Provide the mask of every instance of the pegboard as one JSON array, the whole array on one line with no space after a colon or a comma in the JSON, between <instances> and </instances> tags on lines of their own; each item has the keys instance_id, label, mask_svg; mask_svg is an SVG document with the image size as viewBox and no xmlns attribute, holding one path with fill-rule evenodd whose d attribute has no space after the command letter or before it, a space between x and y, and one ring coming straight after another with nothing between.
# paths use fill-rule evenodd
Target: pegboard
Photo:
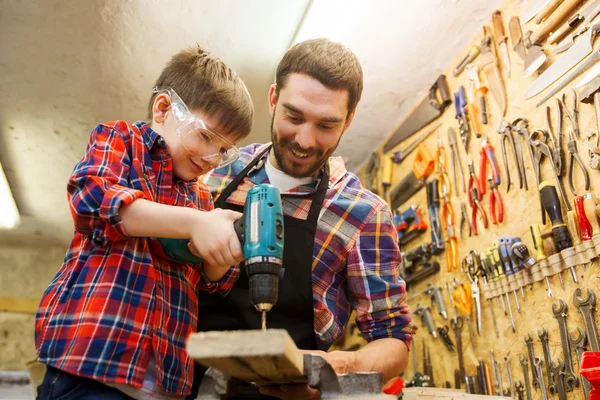
<instances>
[{"instance_id":1,"label":"pegboard","mask_svg":"<svg viewBox=\"0 0 600 400\"><path fill-rule=\"evenodd\" d=\"M482 291L481 306L482 328L479 335L473 322L474 342L472 346L466 324L462 330L463 353L467 375L476 375L476 366L480 360L490 363L490 349L501 364L504 389L509 385L503 357L509 357L513 381L523 381L523 373L519 361L519 354L528 355L524 339L528 333L534 337L534 355L543 359L542 346L537 335L537 329L547 328L552 359L563 358L558 322L552 313L552 304L561 299L568 305L567 326L570 332L585 325L573 302L573 291L578 287L584 290L591 288L600 297L599 262L596 258L585 270L581 265L574 267L580 283L574 283L566 264L554 263L557 271L566 268L562 273L565 289L561 288L557 275L547 271L554 298L548 299L543 273L538 269L534 279L525 277L524 300L517 290L521 311L516 310L513 292L509 292L516 329L513 334L510 321L495 297L492 301L499 331L499 339L495 334L489 304ZM572 96L571 87L577 79L540 107L535 106L548 90L530 99L525 100L525 93L537 75L527 78L523 75L524 63L513 49L510 38L508 44L511 72L510 78L506 76L495 39L494 46L507 95L507 109L504 117L491 92L487 94L488 123L483 130L499 164L501 182L499 189L504 206L504 222L484 228L478 216L479 235L469 237L465 228L459 241L459 263L473 249L482 252L501 236L519 236L535 257L535 253L529 225L539 224L545 237L544 244L548 256L554 252L551 236L551 224L542 225L540 204L532 161L523 141L523 155L529 189L519 189L518 174L511 152L507 154L512 185L507 193L506 177L498 129L502 118L510 123L518 118L526 118L529 122L529 131L546 128L546 106L551 106L554 133L557 125L557 98L565 92L570 105ZM453 186L451 158L447 132L450 127L455 130L462 170L467 182L469 175L467 161L472 160L479 177L481 140L472 133L467 153L460 140L454 105L450 104L440 118L398 145L391 151L403 149L422 133L441 123L439 131L446 154L448 174ZM413 314L413 320L420 328L416 337L418 367L422 371L422 347L424 342L432 354L435 383L440 387L448 380L454 387L454 371L458 366L457 355L448 351L439 338L435 340L421 324L420 318ZM591 183L590 192L600 195L600 172L590 168L587 147L583 138L590 132L598 132L593 104L579 103L579 124L583 139L577 141L578 150L588 172ZM440 272L411 286L408 295L422 291L429 282L442 288L449 317L455 315L445 284L456 278L462 282L468 282L467 275L459 270L447 273L445 253L433 257L441 266ZM456 58L442 73L446 75L450 93L456 92L461 84L468 88L469 82L465 72L454 78L452 72L473 45L479 44L483 34L483 30L465 48L456 50ZM459 176L459 188L453 187L451 199L455 217L455 229L459 237L461 213L460 202L465 202L469 219L471 215L466 193L462 189ZM402 163L393 165L392 189L410 171L417 151L414 151ZM520 0L508 0L501 9L505 30L508 36L508 22L512 16L521 16L523 9L518 7ZM429 226L425 188L399 207L401 212L412 204L418 205ZM431 242L430 229L401 249L407 252L418 245ZM556 183L550 162L546 158L541 169L542 180ZM562 147L568 163L567 135L571 128L570 120L564 116ZM574 170L574 185L579 195L585 193L583 178L579 170ZM423 295L408 302L413 311L418 304L431 306L428 296ZM436 153L438 134L433 132L425 142L432 154ZM574 198L568 184L568 167L562 181L571 206ZM449 320L444 320L432 306L432 311L437 328L449 324ZM573 391L566 394L569 399L584 399L581 384ZM548 58L543 71L555 58L546 42L544 48ZM489 190L481 202L489 219ZM537 26L533 20L522 26L523 35ZM366 165L357 172L366 185ZM577 356L571 351L574 371L578 372ZM409 380L413 373L411 359L405 377ZM487 21L488 34L492 33L491 14ZM540 390L533 390L533 399L541 399ZM377 181L382 183L383 165L382 161ZM382 145L377 151L379 158L383 160ZM480 79L485 85L486 79L480 68ZM547 387L548 380L544 366L544 379ZM600 324L600 316L596 313L596 324ZM449 330L452 341L456 342L453 332ZM379 184L378 193L383 194L383 187ZM429 178L438 177L435 171ZM514 134L515 140L520 140L520 136Z\"/></svg>"}]
</instances>

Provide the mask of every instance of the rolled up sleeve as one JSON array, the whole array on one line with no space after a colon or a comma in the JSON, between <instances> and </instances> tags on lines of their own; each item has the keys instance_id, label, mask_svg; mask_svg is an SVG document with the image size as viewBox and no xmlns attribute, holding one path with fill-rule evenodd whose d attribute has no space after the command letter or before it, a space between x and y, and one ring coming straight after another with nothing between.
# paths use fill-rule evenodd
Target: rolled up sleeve
<instances>
[{"instance_id":1,"label":"rolled up sleeve","mask_svg":"<svg viewBox=\"0 0 600 400\"><path fill-rule=\"evenodd\" d=\"M240 266L232 266L220 280L216 282L210 282L202 271L202 278L199 284L199 290L203 292L210 293L220 293L225 296L231 289L237 281L239 277L240 271Z\"/></svg>"},{"instance_id":2,"label":"rolled up sleeve","mask_svg":"<svg viewBox=\"0 0 600 400\"><path fill-rule=\"evenodd\" d=\"M131 163L128 147L129 139L121 132L103 125L98 125L91 135L85 155L75 168L69 180L67 191L71 212L76 230L82 234L91 235L94 244L102 246L111 241L116 241L128 237L123 228L123 224L118 213L119 209L144 196L143 192L128 187L129 175Z\"/></svg>"},{"instance_id":3,"label":"rolled up sleeve","mask_svg":"<svg viewBox=\"0 0 600 400\"><path fill-rule=\"evenodd\" d=\"M411 323L411 314L408 306L405 302L406 296L406 287L404 281L399 278L398 269L401 260L401 256L397 241L397 234L392 222L392 216L390 210L386 206L378 210L374 211L361 230L349 254L347 267L348 279L348 285L354 308L357 310L357 325L364 339L368 342L383 338L396 338L401 340L410 348L412 336L416 331L416 326Z\"/></svg>"}]
</instances>

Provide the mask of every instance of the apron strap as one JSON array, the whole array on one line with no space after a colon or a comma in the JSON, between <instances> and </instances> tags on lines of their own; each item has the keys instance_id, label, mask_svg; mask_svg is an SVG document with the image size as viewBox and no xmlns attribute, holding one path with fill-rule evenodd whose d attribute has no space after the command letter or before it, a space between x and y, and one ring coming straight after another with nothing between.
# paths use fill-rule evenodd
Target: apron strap
<instances>
[{"instance_id":1,"label":"apron strap","mask_svg":"<svg viewBox=\"0 0 600 400\"><path fill-rule=\"evenodd\" d=\"M215 202L215 208L223 208L222 206L223 204L247 175L259 162L266 153L271 150L271 145L270 145L257 156L237 175L234 178L230 183L223 191L219 196Z\"/></svg>"}]
</instances>

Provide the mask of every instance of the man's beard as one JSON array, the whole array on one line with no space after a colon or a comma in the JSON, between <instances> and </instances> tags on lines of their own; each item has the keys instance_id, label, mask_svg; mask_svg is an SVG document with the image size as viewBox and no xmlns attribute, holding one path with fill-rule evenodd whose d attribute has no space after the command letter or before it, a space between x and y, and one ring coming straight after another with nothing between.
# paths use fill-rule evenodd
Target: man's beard
<instances>
[{"instance_id":1,"label":"man's beard","mask_svg":"<svg viewBox=\"0 0 600 400\"><path fill-rule=\"evenodd\" d=\"M316 175L336 149L339 143L341 136L335 146L325 153L322 150L314 148L307 149L303 149L294 142L286 139L280 140L277 132L274 126L274 111L271 123L271 137L272 145L276 161L281 171L290 176L296 178L312 177ZM295 168L291 165L286 165L284 158L284 152L286 151L291 152L292 149L304 153L308 153L309 156L316 155L316 161L311 165L306 166L302 168Z\"/></svg>"}]
</instances>

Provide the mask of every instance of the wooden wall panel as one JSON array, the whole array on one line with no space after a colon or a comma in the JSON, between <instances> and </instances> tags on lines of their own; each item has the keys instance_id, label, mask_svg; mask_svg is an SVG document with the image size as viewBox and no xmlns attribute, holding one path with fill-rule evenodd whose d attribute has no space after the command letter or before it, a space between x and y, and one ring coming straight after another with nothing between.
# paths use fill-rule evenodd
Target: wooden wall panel
<instances>
[{"instance_id":1,"label":"wooden wall panel","mask_svg":"<svg viewBox=\"0 0 600 400\"><path fill-rule=\"evenodd\" d=\"M543 280L525 288L525 301L519 296L521 312L516 311L512 292L511 299L517 332L512 332L509 319L494 300L494 310L500 332L500 340L495 335L488 303L482 297L482 333L478 336L474 325L475 351L472 350L467 327L463 328L462 334L467 375L475 375L478 360L489 362L491 348L496 359L502 361L506 356L510 357L513 379L522 380L522 371L518 361L518 354L526 354L524 336L529 333L535 337L535 355L543 358L542 347L534 332L542 326L548 330L553 359L563 358L557 321L552 314L552 300L547 297L545 282ZM529 190L519 189L516 169L509 153L509 165L513 185L508 193L499 137L497 130L503 115L489 92L487 98L490 120L484 130L494 149L495 156L499 163L502 182L499 187L505 207L505 218L503 224L491 225L477 236L467 237L467 231L459 246L460 260L472 249L483 250L499 237L504 235L519 236L534 252L529 226L535 223L540 224L543 233L550 233L550 224L541 225L541 215L532 162L526 150L524 154ZM556 128L556 99L552 99L537 109L535 105L542 95L525 101L525 93L533 78L523 77L523 62L513 50L509 39L508 44L512 72L510 79L506 77L499 61L508 97L508 105L505 119L510 122L519 117L528 118L530 129L545 128L546 105L552 105L553 124ZM577 326L583 327L583 321L572 302L573 292L576 287L593 289L600 296L599 263L597 259L586 271L581 267L576 268L580 283L574 284L567 269L562 274L566 290L561 289L557 276L550 277L555 303L560 299L568 303L568 329L573 332ZM418 348L419 368L421 364L421 350L423 341L432 351L435 380L439 385L446 381L454 382L454 369L458 367L456 353L449 353L439 339L435 340L422 326L415 338ZM469 80L464 72L455 78L451 72L472 46L480 43L481 33L462 49L456 49L456 59L442 72L447 76L450 92L456 92L460 84L468 87ZM428 282L442 287L455 277L466 283L468 277L459 270L452 273L446 272L445 253L434 258L442 265L441 271L430 279L414 285L408 294L423 290ZM445 147L451 179L450 154L447 133L449 127L454 128L458 136L458 127L453 103L438 120L442 124L439 130ZM467 160L473 159L478 174L481 142L472 135L468 155L459 141L459 149L463 172L468 180ZM580 126L582 134L597 131L593 105L580 103ZM579 152L591 177L591 191L600 195L600 172L589 169L586 144L582 140L578 142ZM521 16L522 9L518 8L519 0L508 0L501 10L507 35L509 19L514 15ZM452 202L458 231L460 220L460 201L465 202L470 216L466 193L453 187ZM414 151L404 162L394 167L393 188L409 171L415 156ZM429 226L425 192L424 188L400 208L404 210L411 204L419 204ZM417 245L431 241L430 230L408 245L403 251L412 249ZM551 167L545 160L542 170L542 177L554 181ZM429 299L423 296L408 302L413 310L418 303L430 305ZM576 170L575 183L576 190L583 194L583 178ZM435 155L437 135L433 134L425 142ZM433 310L437 327L450 324ZM567 394L569 399L582 399L583 395L580 389ZM449 314L454 315L448 294L444 289L444 295ZM572 127L566 116L563 122L565 136ZM485 195L483 204L489 218L489 194ZM573 197L568 187L568 181L563 179L564 186L572 205ZM415 134L395 149L403 148L419 135ZM533 20L523 27L523 33L535 28ZM502 362L504 388L507 384L506 371ZM566 137L563 137L563 150L568 157ZM546 251L550 250L552 245L549 237L545 242ZM405 376L412 376L412 361ZM420 326L420 318L413 315L413 321ZM553 59L552 53L546 50L549 59L547 66ZM491 32L491 14L486 23ZM559 93L567 92L570 99L570 86ZM365 177L364 167L359 172L359 176ZM538 389L534 398L542 398ZM477 220L481 231L483 224ZM577 369L574 352L572 357ZM377 150L381 156L382 146ZM472 17L482 19L479 14Z\"/></svg>"}]
</instances>

